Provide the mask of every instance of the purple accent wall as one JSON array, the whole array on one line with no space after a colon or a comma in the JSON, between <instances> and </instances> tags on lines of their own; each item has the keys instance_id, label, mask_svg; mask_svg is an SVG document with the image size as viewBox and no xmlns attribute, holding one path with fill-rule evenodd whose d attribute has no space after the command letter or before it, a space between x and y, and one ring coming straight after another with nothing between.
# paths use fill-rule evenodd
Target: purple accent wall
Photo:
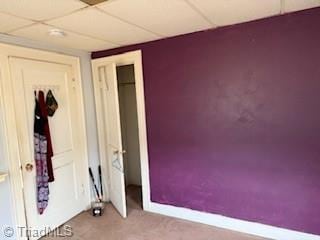
<instances>
[{"instance_id":1,"label":"purple accent wall","mask_svg":"<svg viewBox=\"0 0 320 240\"><path fill-rule=\"evenodd\" d=\"M320 44L320 8L248 23L112 50L92 53L93 58L106 56L142 48L143 56L150 166L151 196L153 202L173 205L296 230L320 235Z\"/></svg>"}]
</instances>

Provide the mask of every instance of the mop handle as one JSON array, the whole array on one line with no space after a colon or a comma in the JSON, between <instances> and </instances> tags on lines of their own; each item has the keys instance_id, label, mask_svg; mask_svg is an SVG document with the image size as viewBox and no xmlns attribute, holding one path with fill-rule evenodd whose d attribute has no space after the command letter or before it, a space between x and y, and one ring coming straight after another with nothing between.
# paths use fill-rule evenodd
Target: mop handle
<instances>
[{"instance_id":1,"label":"mop handle","mask_svg":"<svg viewBox=\"0 0 320 240\"><path fill-rule=\"evenodd\" d=\"M98 169L99 173L100 187L101 199L103 199L103 191L102 178L102 174L101 165L99 165Z\"/></svg>"},{"instance_id":2,"label":"mop handle","mask_svg":"<svg viewBox=\"0 0 320 240\"><path fill-rule=\"evenodd\" d=\"M94 177L92 171L90 167L89 168L89 173L94 186L98 199L101 201L98 189L95 183Z\"/></svg>"}]
</instances>

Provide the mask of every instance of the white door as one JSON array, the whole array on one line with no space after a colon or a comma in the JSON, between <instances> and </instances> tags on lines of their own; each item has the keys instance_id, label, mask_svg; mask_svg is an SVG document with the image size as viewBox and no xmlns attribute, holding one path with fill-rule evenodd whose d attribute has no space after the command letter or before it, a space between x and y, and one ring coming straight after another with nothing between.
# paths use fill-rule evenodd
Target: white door
<instances>
[{"instance_id":1,"label":"white door","mask_svg":"<svg viewBox=\"0 0 320 240\"><path fill-rule=\"evenodd\" d=\"M97 104L97 112L100 117L97 119L103 119L103 122L98 122L100 150L101 154L101 160L106 162L109 169L109 174L110 178L108 183L110 199L112 203L124 219L127 216L124 175L123 158L124 151L122 147L120 115L116 69L116 65L114 63L107 65L98 67L98 69L94 69L95 78L100 82L95 82L96 94L95 98L100 98L98 102L102 104Z\"/></svg>"},{"instance_id":2,"label":"white door","mask_svg":"<svg viewBox=\"0 0 320 240\"><path fill-rule=\"evenodd\" d=\"M20 156L23 175L24 194L28 227L33 230L38 230L47 231L52 230L64 223L85 209L87 202L84 186L87 179L83 177L86 158L85 147L85 131L82 124L83 117L80 110L79 94L80 86L73 78L73 70L71 66L67 65L45 62L16 58L10 58L10 65L14 90L15 110L20 149ZM52 118L49 118L49 122L53 147L54 156L52 160L55 178L54 182L49 184L50 193L48 206L42 215L38 215L36 200L36 168L34 158L33 135L34 113L35 102L34 93L35 89L53 90L54 95L58 102L59 107ZM24 167L28 164L33 164L33 170L29 171ZM39 235L35 234L29 239L38 239Z\"/></svg>"}]
</instances>

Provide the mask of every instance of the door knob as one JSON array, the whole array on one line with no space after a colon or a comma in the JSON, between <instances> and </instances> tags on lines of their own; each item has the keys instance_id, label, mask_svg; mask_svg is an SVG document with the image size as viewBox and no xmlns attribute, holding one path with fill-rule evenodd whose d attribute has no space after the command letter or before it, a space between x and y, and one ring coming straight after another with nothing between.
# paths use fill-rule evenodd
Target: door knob
<instances>
[{"instance_id":1,"label":"door knob","mask_svg":"<svg viewBox=\"0 0 320 240\"><path fill-rule=\"evenodd\" d=\"M25 167L26 171L31 172L33 169L33 164L29 163L25 165Z\"/></svg>"},{"instance_id":2,"label":"door knob","mask_svg":"<svg viewBox=\"0 0 320 240\"><path fill-rule=\"evenodd\" d=\"M120 150L116 150L112 153L117 154L125 154L126 152L126 150L118 151Z\"/></svg>"}]
</instances>

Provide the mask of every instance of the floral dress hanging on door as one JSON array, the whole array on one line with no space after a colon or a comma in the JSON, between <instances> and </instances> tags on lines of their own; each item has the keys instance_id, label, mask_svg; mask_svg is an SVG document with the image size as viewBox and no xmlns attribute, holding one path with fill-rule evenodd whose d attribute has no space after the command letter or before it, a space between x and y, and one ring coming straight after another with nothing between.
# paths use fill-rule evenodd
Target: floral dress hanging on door
<instances>
[{"instance_id":1,"label":"floral dress hanging on door","mask_svg":"<svg viewBox=\"0 0 320 240\"><path fill-rule=\"evenodd\" d=\"M36 175L37 203L37 207L39 214L43 214L44 211L48 205L49 195L49 179L47 161L47 139L45 133L45 119L42 114L40 104L36 97L36 91L35 93L35 103L34 126L34 155L36 166Z\"/></svg>"}]
</instances>

